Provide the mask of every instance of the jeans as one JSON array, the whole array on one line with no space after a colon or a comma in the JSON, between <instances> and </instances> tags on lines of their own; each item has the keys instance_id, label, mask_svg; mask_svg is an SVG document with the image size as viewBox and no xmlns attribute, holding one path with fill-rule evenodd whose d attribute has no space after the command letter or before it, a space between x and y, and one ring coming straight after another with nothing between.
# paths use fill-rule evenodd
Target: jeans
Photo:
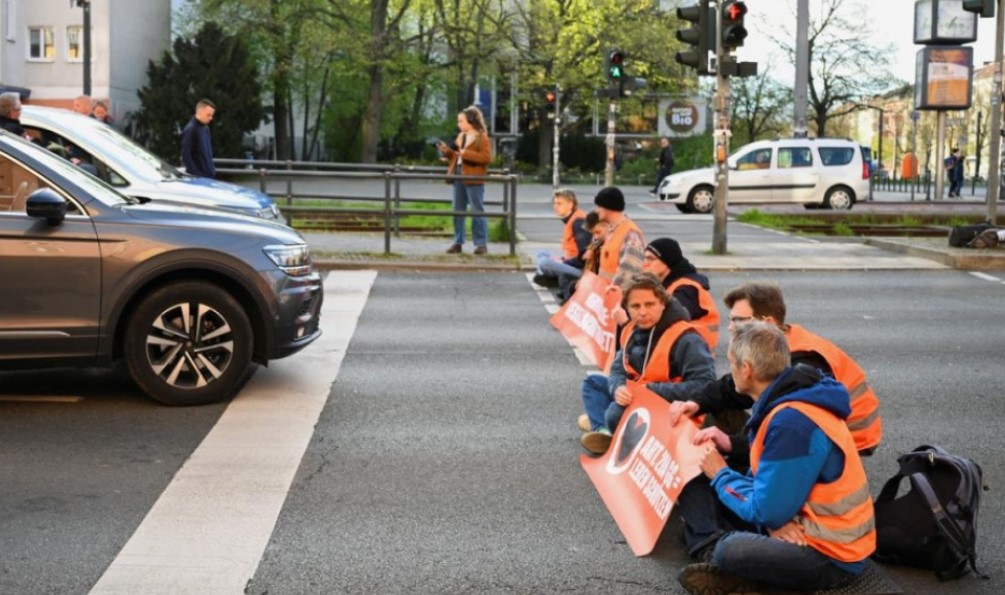
<instances>
[{"instance_id":1,"label":"jeans","mask_svg":"<svg viewBox=\"0 0 1005 595\"><path fill-rule=\"evenodd\" d=\"M755 580L778 588L797 590L813 590L834 588L850 580L853 576L834 565L828 557L808 546L799 546L758 533L756 528L740 519L720 502L707 477L699 475L687 484L678 497L677 505L685 526L685 541L689 554L695 557L702 548L714 545L712 561L732 575Z\"/></svg>"},{"instance_id":2,"label":"jeans","mask_svg":"<svg viewBox=\"0 0 1005 595\"><path fill-rule=\"evenodd\" d=\"M469 203L473 212L484 213L484 185L465 185L460 180L454 181L453 210L458 211L467 211ZM482 216L474 216L472 220L472 228L473 242L475 246L487 246L487 227L486 218ZM465 216L454 216L454 244L463 245L465 241Z\"/></svg>"},{"instance_id":3,"label":"jeans","mask_svg":"<svg viewBox=\"0 0 1005 595\"><path fill-rule=\"evenodd\" d=\"M582 275L582 269L565 263L564 261L555 259L549 251L539 251L536 256L537 272L545 276L559 277L563 275L578 278Z\"/></svg>"},{"instance_id":4,"label":"jeans","mask_svg":"<svg viewBox=\"0 0 1005 595\"><path fill-rule=\"evenodd\" d=\"M585 409L590 421L591 430L596 431L605 427L613 433L620 421L625 409L614 401L609 391L608 378L600 374L589 374L584 380L582 386L582 395Z\"/></svg>"}]
</instances>

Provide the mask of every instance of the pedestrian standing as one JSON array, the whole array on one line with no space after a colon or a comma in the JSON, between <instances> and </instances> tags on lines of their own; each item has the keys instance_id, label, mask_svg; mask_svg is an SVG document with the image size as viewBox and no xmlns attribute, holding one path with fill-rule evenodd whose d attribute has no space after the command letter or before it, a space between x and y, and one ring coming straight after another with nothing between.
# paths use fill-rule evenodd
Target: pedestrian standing
<instances>
[{"instance_id":1,"label":"pedestrian standing","mask_svg":"<svg viewBox=\"0 0 1005 595\"><path fill-rule=\"evenodd\" d=\"M951 198L959 197L959 192L962 186L962 162L959 155L959 149L956 147L952 147L950 156L946 157L944 161L944 166L946 178L949 183L948 197ZM957 184L957 175L959 180Z\"/></svg>"},{"instance_id":2,"label":"pedestrian standing","mask_svg":"<svg viewBox=\"0 0 1005 595\"><path fill-rule=\"evenodd\" d=\"M484 176L487 172L487 167L492 158L492 149L482 112L475 106L469 106L461 111L456 118L460 132L456 140L457 151L452 149L442 142L437 143L442 159L449 161L448 174L471 176ZM453 211L466 212L470 203L471 211L477 213L484 213L484 180L480 179L453 180ZM473 216L472 221L472 234L475 247L474 254L483 255L487 253L488 230L485 216ZM466 216L454 216L454 240L446 252L452 254L461 253L465 238Z\"/></svg>"},{"instance_id":3,"label":"pedestrian standing","mask_svg":"<svg viewBox=\"0 0 1005 595\"><path fill-rule=\"evenodd\" d=\"M197 102L194 115L185 127L182 133L181 145L182 161L187 173L200 177L215 178L215 169L210 131L209 126L214 116L216 108L215 104L209 99L202 99Z\"/></svg>"},{"instance_id":4,"label":"pedestrian standing","mask_svg":"<svg viewBox=\"0 0 1005 595\"><path fill-rule=\"evenodd\" d=\"M672 173L674 165L674 158L672 146L668 137L663 136L660 140L660 145L661 149L657 161L659 165L656 184L650 194L656 195L664 178L668 176Z\"/></svg>"}]
</instances>

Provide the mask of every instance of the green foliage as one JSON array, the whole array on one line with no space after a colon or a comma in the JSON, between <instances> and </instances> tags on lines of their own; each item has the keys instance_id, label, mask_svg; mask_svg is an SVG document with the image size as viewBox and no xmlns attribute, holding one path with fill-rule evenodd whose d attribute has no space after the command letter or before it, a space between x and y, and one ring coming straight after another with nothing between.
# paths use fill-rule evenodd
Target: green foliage
<instances>
[{"instance_id":1,"label":"green foliage","mask_svg":"<svg viewBox=\"0 0 1005 595\"><path fill-rule=\"evenodd\" d=\"M833 225L832 230L832 235L843 236L854 236L855 232L848 223L844 222L838 222Z\"/></svg>"},{"instance_id":2,"label":"green foliage","mask_svg":"<svg viewBox=\"0 0 1005 595\"><path fill-rule=\"evenodd\" d=\"M179 38L174 41L172 53L165 53L158 62L149 61L147 69L148 84L138 91L141 108L135 115L136 136L154 152L172 161L178 161L181 130L193 115L196 102L203 98L211 99L217 106L216 115L211 126L215 157L240 157L244 134L256 130L264 117L256 66L245 44L239 37L228 35L215 23L206 23L192 39Z\"/></svg>"}]
</instances>

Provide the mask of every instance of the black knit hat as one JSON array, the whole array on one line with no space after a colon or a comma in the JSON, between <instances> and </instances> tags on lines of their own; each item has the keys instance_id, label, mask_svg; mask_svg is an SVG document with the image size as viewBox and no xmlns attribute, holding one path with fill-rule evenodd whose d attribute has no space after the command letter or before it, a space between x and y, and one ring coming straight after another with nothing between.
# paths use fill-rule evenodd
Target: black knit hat
<instances>
[{"instance_id":1,"label":"black knit hat","mask_svg":"<svg viewBox=\"0 0 1005 595\"><path fill-rule=\"evenodd\" d=\"M645 249L657 256L667 267L671 269L683 259L683 255L679 243L671 238L661 238L651 241Z\"/></svg>"},{"instance_id":2,"label":"black knit hat","mask_svg":"<svg viewBox=\"0 0 1005 595\"><path fill-rule=\"evenodd\" d=\"M621 190L616 187L612 186L603 188L596 194L594 201L594 205L613 211L623 212L625 209L625 199Z\"/></svg>"}]
</instances>

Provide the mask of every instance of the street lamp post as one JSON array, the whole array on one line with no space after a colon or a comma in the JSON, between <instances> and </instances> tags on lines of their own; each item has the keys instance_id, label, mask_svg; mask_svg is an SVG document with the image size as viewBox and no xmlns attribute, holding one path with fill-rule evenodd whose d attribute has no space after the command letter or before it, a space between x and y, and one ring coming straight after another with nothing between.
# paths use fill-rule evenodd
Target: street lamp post
<instances>
[{"instance_id":1,"label":"street lamp post","mask_svg":"<svg viewBox=\"0 0 1005 595\"><path fill-rule=\"evenodd\" d=\"M91 4L90 0L71 0L71 6L83 7L83 95L91 95L91 21L90 8Z\"/></svg>"}]
</instances>

